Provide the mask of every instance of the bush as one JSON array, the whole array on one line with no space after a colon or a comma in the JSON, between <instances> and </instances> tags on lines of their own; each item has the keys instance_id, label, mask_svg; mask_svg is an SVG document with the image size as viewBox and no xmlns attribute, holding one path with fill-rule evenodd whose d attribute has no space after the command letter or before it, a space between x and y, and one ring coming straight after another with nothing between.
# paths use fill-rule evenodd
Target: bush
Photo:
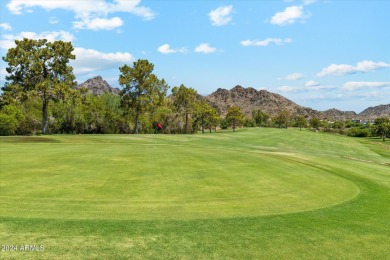
<instances>
[{"instance_id":1,"label":"bush","mask_svg":"<svg viewBox=\"0 0 390 260\"><path fill-rule=\"evenodd\" d=\"M229 125L228 121L226 119L222 119L220 123L221 130L222 129L227 129Z\"/></svg>"},{"instance_id":2,"label":"bush","mask_svg":"<svg viewBox=\"0 0 390 260\"><path fill-rule=\"evenodd\" d=\"M5 105L0 112L0 135L11 135L15 134L21 122L24 121L24 117L20 109L20 108L17 107L13 105Z\"/></svg>"},{"instance_id":3,"label":"bush","mask_svg":"<svg viewBox=\"0 0 390 260\"><path fill-rule=\"evenodd\" d=\"M355 137L368 137L372 134L371 133L369 129L364 129L356 127L352 127L348 130L347 134L348 136Z\"/></svg>"},{"instance_id":4,"label":"bush","mask_svg":"<svg viewBox=\"0 0 390 260\"><path fill-rule=\"evenodd\" d=\"M18 122L14 117L1 113L0 114L0 135L3 136L11 135L15 134L15 132L18 126Z\"/></svg>"}]
</instances>

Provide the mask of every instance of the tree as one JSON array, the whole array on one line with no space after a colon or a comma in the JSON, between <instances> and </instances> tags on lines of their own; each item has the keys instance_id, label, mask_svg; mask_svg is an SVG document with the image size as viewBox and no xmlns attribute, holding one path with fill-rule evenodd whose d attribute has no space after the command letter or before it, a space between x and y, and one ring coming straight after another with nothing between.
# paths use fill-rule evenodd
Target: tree
<instances>
[{"instance_id":1,"label":"tree","mask_svg":"<svg viewBox=\"0 0 390 260\"><path fill-rule=\"evenodd\" d=\"M374 122L374 132L376 135L381 137L384 142L386 137L386 136L390 134L390 119L386 117L379 117L381 118L376 118Z\"/></svg>"},{"instance_id":2,"label":"tree","mask_svg":"<svg viewBox=\"0 0 390 260\"><path fill-rule=\"evenodd\" d=\"M179 113L183 113L185 117L185 133L188 133L189 117L189 115L193 113L195 109L197 94L196 90L192 88L188 88L184 85L183 84L179 87L175 87L172 89L173 99L173 105L175 108Z\"/></svg>"},{"instance_id":3,"label":"tree","mask_svg":"<svg viewBox=\"0 0 390 260\"><path fill-rule=\"evenodd\" d=\"M166 83L164 79L160 80L152 72L155 66L147 60L140 60L133 62L133 67L126 65L119 68L120 72L119 81L120 85L124 87L120 93L121 99L121 106L126 109L130 109L134 116L134 133L138 135L140 123L140 118L145 112L150 111L157 107L163 100L169 87Z\"/></svg>"},{"instance_id":4,"label":"tree","mask_svg":"<svg viewBox=\"0 0 390 260\"><path fill-rule=\"evenodd\" d=\"M48 120L49 116L48 111L49 105L49 101L53 100L56 101L65 99L69 93L73 91L72 87L76 84L74 80L73 69L68 64L71 59L75 59L75 55L72 54L73 48L71 42L56 41L52 43L45 39L35 40L23 38L25 39L16 42L16 47L9 49L3 60L9 64L6 70L9 75L6 76L7 84L1 89L6 93L10 94L15 98L27 98L31 96L39 96L42 102L42 133L46 134L48 130Z\"/></svg>"},{"instance_id":5,"label":"tree","mask_svg":"<svg viewBox=\"0 0 390 260\"><path fill-rule=\"evenodd\" d=\"M312 118L309 120L309 124L313 129L318 130L319 130L319 128L321 125L321 120L318 118Z\"/></svg>"},{"instance_id":6,"label":"tree","mask_svg":"<svg viewBox=\"0 0 390 260\"><path fill-rule=\"evenodd\" d=\"M206 123L210 130L210 134L212 131L213 126L214 128L216 133L216 129L221 120L220 115L216 109L214 108L212 108L211 113L208 117Z\"/></svg>"},{"instance_id":7,"label":"tree","mask_svg":"<svg viewBox=\"0 0 390 260\"><path fill-rule=\"evenodd\" d=\"M215 108L211 107L205 100L202 100L196 103L196 110L195 115L196 119L195 122L196 124L200 124L202 132L203 134L205 130L205 128L209 128L211 134L212 128L212 127L216 127L219 123L220 116Z\"/></svg>"},{"instance_id":8,"label":"tree","mask_svg":"<svg viewBox=\"0 0 390 260\"><path fill-rule=\"evenodd\" d=\"M266 123L269 118L269 115L263 112L259 109L257 109L252 111L252 118L255 122L256 126L260 127L261 125Z\"/></svg>"},{"instance_id":9,"label":"tree","mask_svg":"<svg viewBox=\"0 0 390 260\"><path fill-rule=\"evenodd\" d=\"M279 127L280 129L283 125L287 130L289 122L291 117L290 113L286 110L283 110L279 112L279 113L275 119L275 120Z\"/></svg>"},{"instance_id":10,"label":"tree","mask_svg":"<svg viewBox=\"0 0 390 260\"><path fill-rule=\"evenodd\" d=\"M213 108L204 100L202 100L196 104L196 114L197 120L200 124L203 135L204 133L205 127L208 122L208 118L211 116Z\"/></svg>"},{"instance_id":11,"label":"tree","mask_svg":"<svg viewBox=\"0 0 390 260\"><path fill-rule=\"evenodd\" d=\"M300 115L296 117L296 122L300 129L301 131L302 127L306 127L307 125L307 121L305 117Z\"/></svg>"},{"instance_id":12,"label":"tree","mask_svg":"<svg viewBox=\"0 0 390 260\"><path fill-rule=\"evenodd\" d=\"M241 111L239 107L237 106L233 106L228 109L228 112L226 116L226 119L230 126L232 126L233 130L234 132L236 128L236 127L242 124L243 121L245 116Z\"/></svg>"}]
</instances>

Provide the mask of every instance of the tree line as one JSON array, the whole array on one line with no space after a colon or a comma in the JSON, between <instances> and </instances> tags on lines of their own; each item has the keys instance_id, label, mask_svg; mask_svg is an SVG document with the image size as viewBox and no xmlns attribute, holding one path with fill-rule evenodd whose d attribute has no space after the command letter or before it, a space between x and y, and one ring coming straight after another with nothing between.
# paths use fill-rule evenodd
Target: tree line
<instances>
[{"instance_id":1,"label":"tree line","mask_svg":"<svg viewBox=\"0 0 390 260\"><path fill-rule=\"evenodd\" d=\"M81 133L85 134L94 133L98 134L119 133L164 133L168 134L177 133L193 133L199 131L217 131L217 128L225 129L230 127L235 131L237 127L273 127L286 128L292 126L302 128L310 127L315 130L320 130L348 134L352 136L369 135L378 135L384 139L390 134L389 118L379 118L370 129L354 126L347 131L348 122L336 122L331 126L316 118L308 119L299 115L292 115L286 110L280 111L277 116L272 117L259 109L252 111L251 117L246 117L238 107L231 107L223 119L218 110L198 95L195 89L182 85L173 87L169 96L167 92L170 88L164 80L159 78L153 73L154 65L147 60L139 60L130 65L124 65L120 67L118 81L122 88L119 95L108 93L97 96L88 93L86 89L77 90L73 69L68 62L77 58L72 54L73 48L71 42L56 41L52 43L45 39L35 40L26 38L15 42L16 46L9 49L3 60L8 64L6 82L2 89L3 93L0 97L0 135L12 135L16 134L25 135L41 133ZM162 129L156 125L163 125Z\"/></svg>"}]
</instances>

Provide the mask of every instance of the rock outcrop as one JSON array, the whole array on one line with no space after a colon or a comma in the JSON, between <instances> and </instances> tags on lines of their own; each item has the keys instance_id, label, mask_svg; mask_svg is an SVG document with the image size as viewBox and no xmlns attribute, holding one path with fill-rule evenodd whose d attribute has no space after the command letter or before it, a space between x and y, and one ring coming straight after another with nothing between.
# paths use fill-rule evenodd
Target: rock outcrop
<instances>
[{"instance_id":1,"label":"rock outcrop","mask_svg":"<svg viewBox=\"0 0 390 260\"><path fill-rule=\"evenodd\" d=\"M333 121L344 121L347 119L355 119L358 115L353 111L341 111L337 109L333 108L322 112L324 120L325 119L327 119Z\"/></svg>"},{"instance_id":2,"label":"rock outcrop","mask_svg":"<svg viewBox=\"0 0 390 260\"><path fill-rule=\"evenodd\" d=\"M118 95L120 91L118 88L113 88L100 76L96 76L96 77L89 79L83 83L77 86L76 89L81 89L85 88L87 89L89 93L91 93L95 95L101 95L105 93L110 93Z\"/></svg>"},{"instance_id":3,"label":"rock outcrop","mask_svg":"<svg viewBox=\"0 0 390 260\"><path fill-rule=\"evenodd\" d=\"M292 114L297 114L309 117L320 116L319 112L312 109L300 106L288 99L278 94L272 93L266 90L261 90L259 91L253 88L244 88L238 85L233 88L234 89L228 90L219 88L218 90L204 98L214 107L217 108L222 116L225 116L229 107L234 106L238 106L246 115L250 117L253 110L260 109L264 112L272 116L277 115L280 111L285 110L289 111Z\"/></svg>"},{"instance_id":4,"label":"rock outcrop","mask_svg":"<svg viewBox=\"0 0 390 260\"><path fill-rule=\"evenodd\" d=\"M359 117L360 117L367 120L371 120L376 118L385 116L390 117L390 104L386 104L388 105L381 105L373 107L370 107L359 113Z\"/></svg>"}]
</instances>

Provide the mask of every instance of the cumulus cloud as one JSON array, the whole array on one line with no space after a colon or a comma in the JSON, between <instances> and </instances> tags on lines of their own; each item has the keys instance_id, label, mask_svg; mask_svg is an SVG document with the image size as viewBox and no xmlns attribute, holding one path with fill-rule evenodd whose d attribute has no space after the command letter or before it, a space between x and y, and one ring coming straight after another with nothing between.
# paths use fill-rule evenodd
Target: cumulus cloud
<instances>
[{"instance_id":1,"label":"cumulus cloud","mask_svg":"<svg viewBox=\"0 0 390 260\"><path fill-rule=\"evenodd\" d=\"M6 23L2 23L0 24L0 28L2 28L4 30L12 30L12 28L10 24Z\"/></svg>"},{"instance_id":2,"label":"cumulus cloud","mask_svg":"<svg viewBox=\"0 0 390 260\"><path fill-rule=\"evenodd\" d=\"M251 46L267 46L272 43L276 44L277 45L281 45L283 44L292 42L292 39L288 38L284 39L278 38L268 38L264 40L245 40L240 42L242 46L246 47Z\"/></svg>"},{"instance_id":3,"label":"cumulus cloud","mask_svg":"<svg viewBox=\"0 0 390 260\"><path fill-rule=\"evenodd\" d=\"M0 48L4 49L8 49L14 47L15 47L15 40L22 40L23 38L36 39L34 40L41 39L46 39L50 42L53 42L57 40L61 40L63 41L70 42L74 40L74 36L70 33L62 30L60 31L53 31L38 33L40 34L33 32L20 32L22 33L16 35L10 34L5 34L0 37L2 37L0 41Z\"/></svg>"},{"instance_id":4,"label":"cumulus cloud","mask_svg":"<svg viewBox=\"0 0 390 260\"><path fill-rule=\"evenodd\" d=\"M186 52L186 48L182 47L182 48L173 49L169 44L164 44L159 47L158 46L158 51L163 54L180 53L184 53Z\"/></svg>"},{"instance_id":5,"label":"cumulus cloud","mask_svg":"<svg viewBox=\"0 0 390 260\"><path fill-rule=\"evenodd\" d=\"M26 12L34 7L39 7L49 11L57 9L61 9L73 12L77 20L74 23L75 28L82 29L88 29L97 30L101 29L108 30L122 25L124 22L117 17L111 18L112 19L106 17L110 14L120 12L128 13L142 17L146 20L150 20L155 17L155 13L148 8L143 6L139 6L140 0L135 0L131 1L125 0L115 0L111 2L106 0L84 1L77 1L76 5L74 1L48 1L40 0L36 1L24 0L11 0L7 5L8 10L14 14L22 14L24 10Z\"/></svg>"},{"instance_id":6,"label":"cumulus cloud","mask_svg":"<svg viewBox=\"0 0 390 260\"><path fill-rule=\"evenodd\" d=\"M75 48L73 52L77 59L71 61L70 64L74 69L74 73L77 75L81 75L93 72L106 70L119 67L130 63L134 61L134 58L132 54L125 52L106 53L102 52L92 49L79 48Z\"/></svg>"},{"instance_id":7,"label":"cumulus cloud","mask_svg":"<svg viewBox=\"0 0 390 260\"><path fill-rule=\"evenodd\" d=\"M280 25L292 24L298 21L298 20L303 21L306 17L307 19L308 15L304 13L304 7L302 6L293 6L285 8L285 10L281 12L277 12L274 16L271 17L271 21L269 21L273 24Z\"/></svg>"},{"instance_id":8,"label":"cumulus cloud","mask_svg":"<svg viewBox=\"0 0 390 260\"><path fill-rule=\"evenodd\" d=\"M373 88L377 88L390 87L390 82L346 82L343 87L343 90L352 91L363 89Z\"/></svg>"},{"instance_id":9,"label":"cumulus cloud","mask_svg":"<svg viewBox=\"0 0 390 260\"><path fill-rule=\"evenodd\" d=\"M230 6L223 6L209 12L209 14L208 14L212 23L212 25L216 26L220 26L228 24L232 19L231 13L232 13L233 8L230 4Z\"/></svg>"},{"instance_id":10,"label":"cumulus cloud","mask_svg":"<svg viewBox=\"0 0 390 260\"><path fill-rule=\"evenodd\" d=\"M289 80L294 81L302 79L305 76L301 73L294 73L290 74L283 78L279 78L279 80Z\"/></svg>"},{"instance_id":11,"label":"cumulus cloud","mask_svg":"<svg viewBox=\"0 0 390 260\"><path fill-rule=\"evenodd\" d=\"M176 52L175 50L171 48L169 44L163 44L165 45L160 45L162 46L158 47L158 51L161 53L166 54L174 53Z\"/></svg>"},{"instance_id":12,"label":"cumulus cloud","mask_svg":"<svg viewBox=\"0 0 390 260\"><path fill-rule=\"evenodd\" d=\"M290 92L295 92L299 90L299 88L290 86L281 86L283 87L279 87L278 90L281 92L287 92L285 93Z\"/></svg>"},{"instance_id":13,"label":"cumulus cloud","mask_svg":"<svg viewBox=\"0 0 390 260\"><path fill-rule=\"evenodd\" d=\"M319 83L311 80L307 82L306 82L304 86L283 86L277 89L281 92L304 92L317 91L327 89L329 90L336 89L336 88L337 87L328 85L329 86L323 85L322 85Z\"/></svg>"},{"instance_id":14,"label":"cumulus cloud","mask_svg":"<svg viewBox=\"0 0 390 260\"><path fill-rule=\"evenodd\" d=\"M203 43L199 45L195 48L195 52L201 53L208 54L215 52L217 49L214 47L212 47L208 44L210 43Z\"/></svg>"},{"instance_id":15,"label":"cumulus cloud","mask_svg":"<svg viewBox=\"0 0 390 260\"><path fill-rule=\"evenodd\" d=\"M76 57L76 59L70 61L70 65L74 67L74 73L77 75L81 75L93 72L117 68L124 64L128 64L134 61L133 57L130 53L124 52L106 53L91 49L79 48L75 47L73 53ZM0 44L0 48L7 49L15 47L15 40L20 40L24 38L37 39L46 39L51 42L58 40L67 41L73 41L74 37L71 33L64 31L53 31L49 32L45 32L38 34L34 32L25 32L15 35L10 34L1 36Z\"/></svg>"},{"instance_id":16,"label":"cumulus cloud","mask_svg":"<svg viewBox=\"0 0 390 260\"><path fill-rule=\"evenodd\" d=\"M354 66L346 64L332 64L327 67L322 69L322 71L317 74L317 76L322 77L329 75L342 75L359 73L363 73L383 68L390 67L390 63L380 62L369 61L365 60L367 61L362 61L357 63L356 66Z\"/></svg>"},{"instance_id":17,"label":"cumulus cloud","mask_svg":"<svg viewBox=\"0 0 390 260\"><path fill-rule=\"evenodd\" d=\"M123 22L121 18L117 17L114 17L110 19L102 18L88 19L84 19L80 21L73 22L73 24L74 28L79 29L88 29L96 31L99 30L111 30L115 28L119 27L123 25Z\"/></svg>"},{"instance_id":18,"label":"cumulus cloud","mask_svg":"<svg viewBox=\"0 0 390 260\"><path fill-rule=\"evenodd\" d=\"M316 82L312 80L308 81L305 83L306 88L307 87L315 87L320 86L320 83Z\"/></svg>"}]
</instances>

